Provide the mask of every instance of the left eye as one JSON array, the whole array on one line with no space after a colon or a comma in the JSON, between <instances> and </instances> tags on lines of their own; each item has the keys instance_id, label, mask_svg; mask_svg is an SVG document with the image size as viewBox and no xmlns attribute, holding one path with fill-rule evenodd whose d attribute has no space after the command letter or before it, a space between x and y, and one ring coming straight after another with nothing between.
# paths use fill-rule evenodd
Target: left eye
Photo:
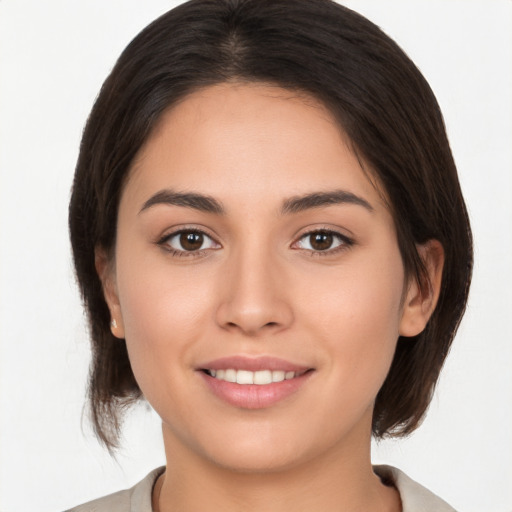
<instances>
[{"instance_id":1,"label":"left eye","mask_svg":"<svg viewBox=\"0 0 512 512\"><path fill-rule=\"evenodd\" d=\"M330 250L335 249L343 245L350 245L350 241L345 237L335 232L323 230L318 230L320 231L311 232L301 237L297 244L298 248L307 250L324 252Z\"/></svg>"},{"instance_id":2,"label":"left eye","mask_svg":"<svg viewBox=\"0 0 512 512\"><path fill-rule=\"evenodd\" d=\"M188 231L181 231L168 236L165 240L164 243L176 251L183 252L190 252L208 249L214 249L219 246L215 241L203 232L190 230Z\"/></svg>"}]
</instances>

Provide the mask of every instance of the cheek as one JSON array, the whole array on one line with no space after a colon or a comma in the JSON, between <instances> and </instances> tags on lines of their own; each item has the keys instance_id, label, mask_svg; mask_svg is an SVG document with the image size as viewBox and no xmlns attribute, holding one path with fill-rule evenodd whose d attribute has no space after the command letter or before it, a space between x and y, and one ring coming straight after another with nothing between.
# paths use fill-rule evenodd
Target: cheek
<instances>
[{"instance_id":1,"label":"cheek","mask_svg":"<svg viewBox=\"0 0 512 512\"><path fill-rule=\"evenodd\" d=\"M212 295L214 284L211 279L202 278L196 269L182 266L178 269L168 264L165 255L156 257L148 257L144 250L138 253L133 246L130 251L123 250L123 243L120 239L116 269L118 290L125 331L125 336L132 366L138 380L146 373L157 373L159 367L168 374L173 364L187 360L187 354L201 336L201 326L204 326Z\"/></svg>"},{"instance_id":2,"label":"cheek","mask_svg":"<svg viewBox=\"0 0 512 512\"><path fill-rule=\"evenodd\" d=\"M372 251L362 256L357 255L345 265L341 265L337 268L320 269L310 274L304 282L304 290L295 294L302 300L305 311L314 309L314 316L318 319L317 324L322 325L330 332L334 322L341 335L349 332L353 335L387 328L382 333L383 339L390 329L397 335L401 309L401 302L404 279L404 272L399 253L395 251L383 251L376 255Z\"/></svg>"},{"instance_id":3,"label":"cheek","mask_svg":"<svg viewBox=\"0 0 512 512\"><path fill-rule=\"evenodd\" d=\"M362 259L355 264L340 269L330 280L317 278L309 282L310 300L302 304L302 317L308 319L308 329L323 341L328 350L329 358L327 362L336 378L352 389L374 398L386 376L393 357L398 336L404 275L400 255L392 250L386 259L384 250L380 257L367 260ZM296 296L305 296L299 290Z\"/></svg>"}]
</instances>

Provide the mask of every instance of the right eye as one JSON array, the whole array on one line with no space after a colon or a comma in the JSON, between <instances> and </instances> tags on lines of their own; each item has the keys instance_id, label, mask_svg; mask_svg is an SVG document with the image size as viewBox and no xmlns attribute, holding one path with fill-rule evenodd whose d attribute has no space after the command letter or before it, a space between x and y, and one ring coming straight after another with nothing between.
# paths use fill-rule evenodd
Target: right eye
<instances>
[{"instance_id":1,"label":"right eye","mask_svg":"<svg viewBox=\"0 0 512 512\"><path fill-rule=\"evenodd\" d=\"M318 255L329 255L334 254L353 245L354 242L346 236L335 231L324 229L318 229L304 234L296 243L297 248L309 251Z\"/></svg>"},{"instance_id":2,"label":"right eye","mask_svg":"<svg viewBox=\"0 0 512 512\"><path fill-rule=\"evenodd\" d=\"M166 235L163 239L159 241L159 244L170 250L174 255L185 256L201 253L206 250L220 248L220 245L202 231L188 229L190 230L182 230Z\"/></svg>"}]
</instances>

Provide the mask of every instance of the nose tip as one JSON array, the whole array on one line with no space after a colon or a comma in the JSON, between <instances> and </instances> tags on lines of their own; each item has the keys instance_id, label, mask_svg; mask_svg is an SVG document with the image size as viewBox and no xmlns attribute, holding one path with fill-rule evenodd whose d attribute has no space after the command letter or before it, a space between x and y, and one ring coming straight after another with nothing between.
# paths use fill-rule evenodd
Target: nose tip
<instances>
[{"instance_id":1,"label":"nose tip","mask_svg":"<svg viewBox=\"0 0 512 512\"><path fill-rule=\"evenodd\" d=\"M250 306L247 303L245 307L239 300L233 300L224 302L218 309L218 322L223 329L234 331L239 331L248 336L254 337L267 333L277 332L289 326L292 320L292 316L291 309L284 303L261 298L261 302L257 305L253 302Z\"/></svg>"},{"instance_id":2,"label":"nose tip","mask_svg":"<svg viewBox=\"0 0 512 512\"><path fill-rule=\"evenodd\" d=\"M238 269L232 270L228 279L224 280L223 287L217 311L217 322L223 329L241 332L247 336L255 337L264 334L274 333L286 328L293 322L293 313L284 279L284 273L278 274L270 264L264 264L261 259L257 265L239 265Z\"/></svg>"},{"instance_id":3,"label":"nose tip","mask_svg":"<svg viewBox=\"0 0 512 512\"><path fill-rule=\"evenodd\" d=\"M261 334L278 330L287 324L282 318L279 322L275 320L266 321L264 312L252 310L253 311L240 311L237 313L231 312L231 316L232 320L228 321L223 324L224 328L228 330L241 331L248 336L254 337Z\"/></svg>"}]
</instances>

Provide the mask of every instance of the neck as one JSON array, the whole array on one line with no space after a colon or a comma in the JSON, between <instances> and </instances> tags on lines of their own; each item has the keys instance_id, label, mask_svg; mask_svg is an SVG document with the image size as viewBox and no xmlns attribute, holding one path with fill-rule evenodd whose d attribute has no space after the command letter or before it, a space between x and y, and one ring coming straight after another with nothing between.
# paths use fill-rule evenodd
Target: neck
<instances>
[{"instance_id":1,"label":"neck","mask_svg":"<svg viewBox=\"0 0 512 512\"><path fill-rule=\"evenodd\" d=\"M373 472L370 460L370 441L349 444L349 450L333 450L321 456L279 469L254 471L241 471L222 467L186 449L171 436L164 426L164 437L168 467L155 488L159 494L158 505L153 507L159 512L209 510L264 512L309 512L316 509L325 512L355 511L376 512L397 512L401 511L400 498L395 488L385 486Z\"/></svg>"}]
</instances>

